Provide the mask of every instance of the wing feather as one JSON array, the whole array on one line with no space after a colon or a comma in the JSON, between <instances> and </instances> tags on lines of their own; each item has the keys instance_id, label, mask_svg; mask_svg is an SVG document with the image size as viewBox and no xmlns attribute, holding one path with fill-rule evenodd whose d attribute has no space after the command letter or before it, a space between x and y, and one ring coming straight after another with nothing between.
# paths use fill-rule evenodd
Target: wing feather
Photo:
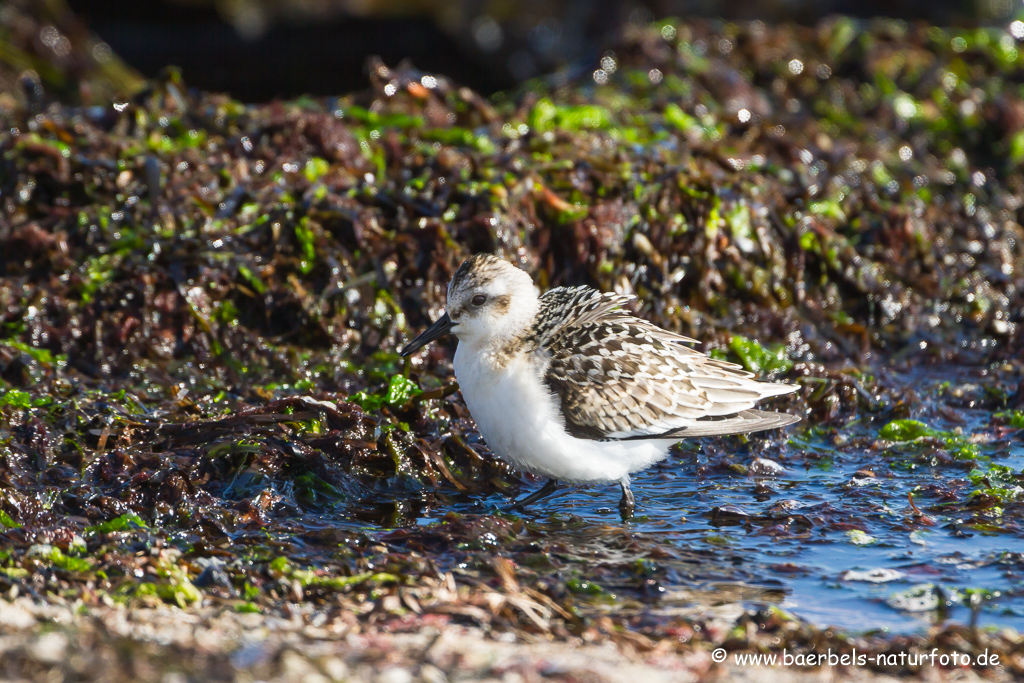
<instances>
[{"instance_id":1,"label":"wing feather","mask_svg":"<svg viewBox=\"0 0 1024 683\"><path fill-rule=\"evenodd\" d=\"M584 287L552 289L541 298L542 306L538 319L538 351L547 361L545 382L558 398L568 431L577 437L598 439L669 438L740 433L773 428L798 421L796 416L752 409L758 400L796 390L795 386L757 381L752 373L733 363L712 359L686 345L691 339L661 329L621 309L630 297L606 294Z\"/></svg>"},{"instance_id":2,"label":"wing feather","mask_svg":"<svg viewBox=\"0 0 1024 683\"><path fill-rule=\"evenodd\" d=\"M699 421L689 427L657 433L656 438L684 438L728 435L749 433L786 426L800 421L799 417L795 415L770 411L754 410L745 410L730 417L716 420L707 419ZM631 435L617 438L624 440L634 440L653 437L649 435Z\"/></svg>"}]
</instances>

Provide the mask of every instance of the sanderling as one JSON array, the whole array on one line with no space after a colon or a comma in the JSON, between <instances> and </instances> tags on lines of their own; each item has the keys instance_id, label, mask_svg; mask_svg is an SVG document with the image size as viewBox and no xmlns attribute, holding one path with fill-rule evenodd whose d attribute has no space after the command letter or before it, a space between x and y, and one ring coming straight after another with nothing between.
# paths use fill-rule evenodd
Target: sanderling
<instances>
[{"instance_id":1,"label":"sanderling","mask_svg":"<svg viewBox=\"0 0 1024 683\"><path fill-rule=\"evenodd\" d=\"M559 481L582 484L619 481L622 491L620 510L627 518L635 507L628 476L667 457L670 447L682 438L747 433L784 426L800 420L796 415L752 409L759 399L793 392L797 386L759 381L738 365L709 357L685 345L697 341L662 329L622 309L633 297L604 293L586 286L553 288L541 295L527 273L494 255L475 255L460 265L448 286L446 313L400 351L404 357L451 331L459 337L453 365L461 392L483 438L494 453L515 467L550 479L543 488L512 507L527 505L556 489Z\"/></svg>"}]
</instances>

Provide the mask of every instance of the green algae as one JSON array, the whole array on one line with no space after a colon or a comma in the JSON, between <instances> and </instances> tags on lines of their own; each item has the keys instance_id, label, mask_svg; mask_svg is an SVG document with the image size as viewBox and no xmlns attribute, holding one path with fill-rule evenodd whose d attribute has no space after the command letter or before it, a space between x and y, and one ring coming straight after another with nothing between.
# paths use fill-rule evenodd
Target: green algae
<instances>
[{"instance_id":1,"label":"green algae","mask_svg":"<svg viewBox=\"0 0 1024 683\"><path fill-rule=\"evenodd\" d=\"M91 572L94 568L94 561L89 558L83 558L65 554L60 548L49 546L37 549L34 554L30 548L30 554L41 558L49 562L54 566L69 572L78 573L86 573Z\"/></svg>"},{"instance_id":2,"label":"green algae","mask_svg":"<svg viewBox=\"0 0 1024 683\"><path fill-rule=\"evenodd\" d=\"M916 420L904 419L893 421L885 425L879 432L880 437L893 441L914 441L920 438L925 437L937 436L941 433L932 429L922 422Z\"/></svg>"},{"instance_id":3,"label":"green algae","mask_svg":"<svg viewBox=\"0 0 1024 683\"><path fill-rule=\"evenodd\" d=\"M977 444L971 442L962 434L952 430L941 430L933 429L921 421L909 419L891 421L878 432L881 438L896 442L916 442L926 439L936 440L944 445L956 458L964 460L973 460L978 458L980 454Z\"/></svg>"},{"instance_id":4,"label":"green algae","mask_svg":"<svg viewBox=\"0 0 1024 683\"><path fill-rule=\"evenodd\" d=\"M152 596L184 608L190 604L201 601L203 596L201 591L194 586L189 579L187 572L182 567L172 566L171 567L159 569L159 580L140 583L134 588L133 595L138 598Z\"/></svg>"},{"instance_id":5,"label":"green algae","mask_svg":"<svg viewBox=\"0 0 1024 683\"><path fill-rule=\"evenodd\" d=\"M84 531L99 534L105 534L113 532L135 529L147 529L148 525L139 515L133 512L128 512L104 523L85 527Z\"/></svg>"},{"instance_id":6,"label":"green algae","mask_svg":"<svg viewBox=\"0 0 1024 683\"><path fill-rule=\"evenodd\" d=\"M349 400L361 406L364 410L375 411L386 405L391 406L401 406L407 403L414 397L423 393L419 386L412 380L402 374L396 374L389 380L386 390L382 393L368 393L364 391L355 393Z\"/></svg>"},{"instance_id":7,"label":"green algae","mask_svg":"<svg viewBox=\"0 0 1024 683\"><path fill-rule=\"evenodd\" d=\"M733 334L729 342L729 347L736 355L747 370L759 374L766 374L774 372L785 372L793 368L793 361L786 357L784 346L777 346L774 350L770 350L756 340Z\"/></svg>"},{"instance_id":8,"label":"green algae","mask_svg":"<svg viewBox=\"0 0 1024 683\"><path fill-rule=\"evenodd\" d=\"M0 397L0 406L10 406L16 408L29 408L32 404L31 395L27 392L15 389L11 389L4 392Z\"/></svg>"},{"instance_id":9,"label":"green algae","mask_svg":"<svg viewBox=\"0 0 1024 683\"><path fill-rule=\"evenodd\" d=\"M0 525L7 528L20 528L22 525L14 520L6 511L0 510Z\"/></svg>"},{"instance_id":10,"label":"green algae","mask_svg":"<svg viewBox=\"0 0 1024 683\"><path fill-rule=\"evenodd\" d=\"M551 100L547 98L540 98L530 111L526 121L531 130L541 133L551 131L557 128L571 130L581 130L607 128L611 123L610 113L602 107L594 105L557 105Z\"/></svg>"}]
</instances>

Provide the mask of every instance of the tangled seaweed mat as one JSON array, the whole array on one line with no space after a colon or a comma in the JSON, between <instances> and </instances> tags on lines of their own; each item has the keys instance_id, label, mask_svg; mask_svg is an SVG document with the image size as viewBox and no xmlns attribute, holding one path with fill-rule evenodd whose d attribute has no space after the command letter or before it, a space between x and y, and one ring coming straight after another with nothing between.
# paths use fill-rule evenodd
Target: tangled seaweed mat
<instances>
[{"instance_id":1,"label":"tangled seaweed mat","mask_svg":"<svg viewBox=\"0 0 1024 683\"><path fill-rule=\"evenodd\" d=\"M516 474L489 456L451 384L447 352L439 346L405 367L393 350L443 306L444 284L468 251L497 250L536 273L543 287L577 282L639 295L644 317L708 342L709 350L773 377L810 378L789 409L805 411L809 428L838 442L851 417L891 425L889 440L917 444L923 459L973 457L970 442L907 421L916 408L869 368L879 364L974 364L1003 379L970 400L989 409L992 438L1010 439L1021 427L1020 362L1024 281L1023 184L1015 169L1024 156L1021 56L1012 37L1000 30L955 31L838 19L810 28L667 23L636 30L583 80L534 84L489 102L439 76L373 64L370 91L338 99L246 106L221 95L190 92L174 75L108 107L3 109L0 139L0 297L1 309L0 590L87 612L162 606L296 618L312 628L338 623L355 632L418 630L434 619L532 638L614 642L637 651L850 647L854 637L817 629L771 606L779 591L711 549L674 557L657 539L567 516L545 521L494 515L492 503L521 490ZM998 650L1007 676L1024 672L1020 635L951 624L914 637L871 637L858 648ZM659 614L660 564L688 563L695 576L735 580L724 601L750 604L724 621L696 600L694 610ZM967 501L1017 537L1019 473L991 471ZM461 509L421 529L415 519L429 508ZM595 539L581 550L559 540L566 529ZM4 657L12 675L27 675L30 658ZM579 580L597 552L601 582Z\"/></svg>"}]
</instances>

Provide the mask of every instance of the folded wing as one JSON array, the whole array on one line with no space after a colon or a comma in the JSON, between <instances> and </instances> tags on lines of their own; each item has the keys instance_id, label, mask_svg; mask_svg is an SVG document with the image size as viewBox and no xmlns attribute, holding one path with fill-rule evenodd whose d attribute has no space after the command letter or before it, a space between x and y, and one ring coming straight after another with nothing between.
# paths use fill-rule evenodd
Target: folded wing
<instances>
[{"instance_id":1,"label":"folded wing","mask_svg":"<svg viewBox=\"0 0 1024 683\"><path fill-rule=\"evenodd\" d=\"M546 383L559 400L568 431L576 437L598 439L679 438L744 433L782 426L800 420L793 415L753 410L760 399L795 391L795 386L757 381L753 375L735 364L713 359L685 345L694 340L665 331L624 311L620 306L629 299L586 288L559 288L542 296L542 320L546 314L551 323L544 326L537 351L547 357Z\"/></svg>"}]
</instances>

